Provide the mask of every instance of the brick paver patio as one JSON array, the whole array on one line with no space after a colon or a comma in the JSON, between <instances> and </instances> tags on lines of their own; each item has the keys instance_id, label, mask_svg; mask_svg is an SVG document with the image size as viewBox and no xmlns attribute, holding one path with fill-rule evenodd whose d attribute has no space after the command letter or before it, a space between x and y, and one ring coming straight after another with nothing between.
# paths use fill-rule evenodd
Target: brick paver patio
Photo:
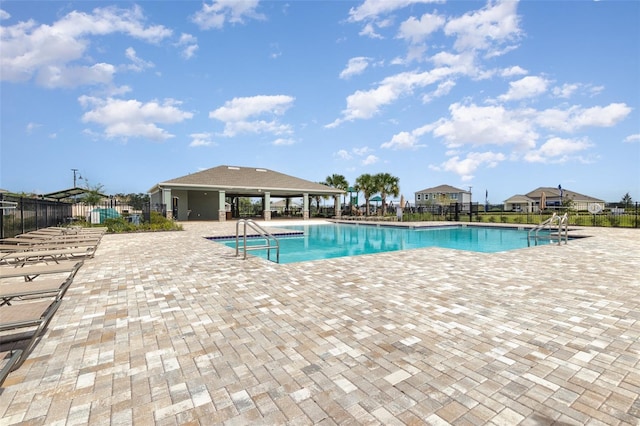
<instances>
[{"instance_id":1,"label":"brick paver patio","mask_svg":"<svg viewBox=\"0 0 640 426\"><path fill-rule=\"evenodd\" d=\"M0 394L1 425L149 425L221 424L360 425L426 424L433 425L640 425L640 229L581 229L571 233L591 236L560 246L541 246L494 255L433 248L295 264L280 265L254 258L235 258L235 251L202 237L234 233L234 223L187 223L183 232L105 235L94 258L85 261L47 332L24 365L8 377Z\"/></svg>"}]
</instances>

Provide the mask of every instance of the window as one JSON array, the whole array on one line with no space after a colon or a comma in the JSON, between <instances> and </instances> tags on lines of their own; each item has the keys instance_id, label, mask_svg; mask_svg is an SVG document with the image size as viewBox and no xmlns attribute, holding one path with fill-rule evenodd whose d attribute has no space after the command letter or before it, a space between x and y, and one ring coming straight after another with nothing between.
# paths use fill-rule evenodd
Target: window
<instances>
[{"instance_id":1,"label":"window","mask_svg":"<svg viewBox=\"0 0 640 426\"><path fill-rule=\"evenodd\" d=\"M421 201L421 195L419 192L417 195L417 201Z\"/></svg>"},{"instance_id":2,"label":"window","mask_svg":"<svg viewBox=\"0 0 640 426\"><path fill-rule=\"evenodd\" d=\"M456 193L452 193L451 195L450 193L450 198L456 200L458 199L458 194Z\"/></svg>"}]
</instances>

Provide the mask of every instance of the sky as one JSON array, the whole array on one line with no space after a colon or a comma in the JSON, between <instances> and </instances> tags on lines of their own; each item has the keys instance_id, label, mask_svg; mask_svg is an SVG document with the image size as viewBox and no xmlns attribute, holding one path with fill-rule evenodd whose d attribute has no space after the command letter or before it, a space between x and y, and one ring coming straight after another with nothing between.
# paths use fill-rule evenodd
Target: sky
<instances>
[{"instance_id":1,"label":"sky","mask_svg":"<svg viewBox=\"0 0 640 426\"><path fill-rule=\"evenodd\" d=\"M416 191L444 184L472 191L474 201L500 204L509 197L542 187L558 187L616 203L626 194L640 202L640 1L467 1L399 0L330 1L279 0L129 1L1 1L0 6L0 188L11 192L44 194L74 187L100 188L106 194L146 193L157 183L221 165L265 168L318 183L335 174L343 175L351 186L361 174L389 173L399 179L400 194L412 201Z\"/></svg>"}]
</instances>

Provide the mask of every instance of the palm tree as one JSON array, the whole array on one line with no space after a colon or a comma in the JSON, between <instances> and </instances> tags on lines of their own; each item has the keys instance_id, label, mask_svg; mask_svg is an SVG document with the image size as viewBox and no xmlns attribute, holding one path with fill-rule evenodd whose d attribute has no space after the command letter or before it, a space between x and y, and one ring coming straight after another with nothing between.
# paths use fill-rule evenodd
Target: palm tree
<instances>
[{"instance_id":1,"label":"palm tree","mask_svg":"<svg viewBox=\"0 0 640 426\"><path fill-rule=\"evenodd\" d=\"M382 202L382 215L384 216L386 213L386 199L387 195L391 195L395 197L399 196L399 178L391 175L388 173L379 173L374 176L375 181L377 190L380 194Z\"/></svg>"},{"instance_id":2,"label":"palm tree","mask_svg":"<svg viewBox=\"0 0 640 426\"><path fill-rule=\"evenodd\" d=\"M632 198L629 194L628 191L623 197L621 201L624 207L628 209L632 202Z\"/></svg>"},{"instance_id":3,"label":"palm tree","mask_svg":"<svg viewBox=\"0 0 640 426\"><path fill-rule=\"evenodd\" d=\"M87 181L86 188L87 190L85 195L82 200L86 205L95 206L106 196L101 193L103 186L104 185L98 184L94 186L90 186Z\"/></svg>"},{"instance_id":4,"label":"palm tree","mask_svg":"<svg viewBox=\"0 0 640 426\"><path fill-rule=\"evenodd\" d=\"M357 191L363 192L365 198L366 206L366 211L365 215L369 216L369 201L372 195L376 193L378 190L376 186L376 182L373 175L368 174L364 174L356 178L356 182L355 186Z\"/></svg>"},{"instance_id":5,"label":"palm tree","mask_svg":"<svg viewBox=\"0 0 640 426\"><path fill-rule=\"evenodd\" d=\"M336 188L345 191L348 189L349 185L346 179L343 175L337 174L333 174L327 177L324 183L325 184L330 187ZM347 203L344 197L346 197L346 192L343 196L343 204Z\"/></svg>"}]
</instances>

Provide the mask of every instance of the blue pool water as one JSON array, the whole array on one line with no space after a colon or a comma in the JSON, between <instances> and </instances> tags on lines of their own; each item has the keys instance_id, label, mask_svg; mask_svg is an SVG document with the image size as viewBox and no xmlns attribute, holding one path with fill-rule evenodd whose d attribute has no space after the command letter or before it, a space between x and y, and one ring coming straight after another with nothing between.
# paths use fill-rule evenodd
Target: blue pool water
<instances>
[{"instance_id":1,"label":"blue pool water","mask_svg":"<svg viewBox=\"0 0 640 426\"><path fill-rule=\"evenodd\" d=\"M527 235L529 231L509 228L464 226L430 227L416 228L346 224L328 224L324 225L280 226L277 227L292 231L301 231L305 234L298 236L279 236L280 252L280 263L289 263L402 250L429 247L437 247L488 253L500 252L528 247ZM247 252L251 255L267 258L266 250L254 250ZM235 238L217 241L235 249ZM248 239L247 245L264 245L264 239ZM548 244L550 239L540 238L537 245ZM272 249L270 259L276 260L276 251Z\"/></svg>"}]
</instances>

